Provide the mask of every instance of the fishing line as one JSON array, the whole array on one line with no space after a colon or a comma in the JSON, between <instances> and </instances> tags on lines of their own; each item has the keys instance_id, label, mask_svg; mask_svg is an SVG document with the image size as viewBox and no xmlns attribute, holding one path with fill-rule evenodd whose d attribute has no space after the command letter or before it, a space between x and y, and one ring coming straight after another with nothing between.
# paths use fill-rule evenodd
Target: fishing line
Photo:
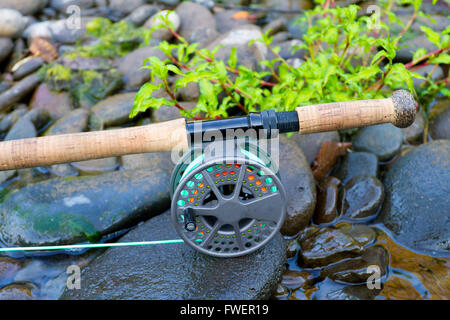
<instances>
[{"instance_id":1,"label":"fishing line","mask_svg":"<svg viewBox=\"0 0 450 320\"><path fill-rule=\"evenodd\" d=\"M181 239L175 239L171 240L150 241L136 242L111 243L90 244L70 245L48 246L26 247L20 247L0 248L0 252L25 251L35 251L58 250L83 249L88 248L102 248L113 247L136 246L153 245L172 244L181 243L185 242Z\"/></svg>"}]
</instances>

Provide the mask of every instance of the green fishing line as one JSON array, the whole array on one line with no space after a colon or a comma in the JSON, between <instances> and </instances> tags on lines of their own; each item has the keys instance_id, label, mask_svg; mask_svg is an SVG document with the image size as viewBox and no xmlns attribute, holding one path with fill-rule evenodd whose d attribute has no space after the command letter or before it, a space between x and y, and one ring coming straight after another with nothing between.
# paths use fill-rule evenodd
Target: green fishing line
<instances>
[{"instance_id":1,"label":"green fishing line","mask_svg":"<svg viewBox=\"0 0 450 320\"><path fill-rule=\"evenodd\" d=\"M176 239L172 240L149 241L137 242L110 243L90 244L71 245L49 246L25 247L20 247L0 248L0 252L23 251L34 251L57 250L84 249L87 248L101 248L112 247L135 246L153 245L170 244L181 243L185 242L181 239Z\"/></svg>"}]
</instances>

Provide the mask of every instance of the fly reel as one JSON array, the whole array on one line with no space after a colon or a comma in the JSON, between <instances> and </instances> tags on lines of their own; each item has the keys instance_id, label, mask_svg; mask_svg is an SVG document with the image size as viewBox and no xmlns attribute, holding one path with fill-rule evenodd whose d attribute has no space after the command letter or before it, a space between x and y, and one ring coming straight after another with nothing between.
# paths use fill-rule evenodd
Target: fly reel
<instances>
[{"instance_id":1,"label":"fly reel","mask_svg":"<svg viewBox=\"0 0 450 320\"><path fill-rule=\"evenodd\" d=\"M269 154L254 144L247 142L233 142L233 148L224 149L220 146L222 142L209 145L205 147L192 148L183 157L175 168L171 180L171 192L172 204L171 209L172 221L178 233L187 244L200 252L217 257L235 257L248 254L260 248L270 241L281 227L284 221L286 213L285 191L277 173L277 169ZM229 150L224 153L216 150Z\"/></svg>"}]
</instances>

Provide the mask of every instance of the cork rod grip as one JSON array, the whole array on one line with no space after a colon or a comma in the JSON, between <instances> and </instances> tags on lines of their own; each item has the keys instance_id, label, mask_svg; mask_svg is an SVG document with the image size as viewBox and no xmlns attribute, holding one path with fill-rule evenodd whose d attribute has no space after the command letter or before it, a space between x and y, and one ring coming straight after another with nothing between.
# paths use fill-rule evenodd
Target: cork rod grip
<instances>
[{"instance_id":1,"label":"cork rod grip","mask_svg":"<svg viewBox=\"0 0 450 320\"><path fill-rule=\"evenodd\" d=\"M184 118L171 121L129 128L62 135L58 135L0 142L0 170L7 170L50 165L54 164L88 160L128 154L177 150L188 150L188 140Z\"/></svg>"},{"instance_id":2,"label":"cork rod grip","mask_svg":"<svg viewBox=\"0 0 450 320\"><path fill-rule=\"evenodd\" d=\"M322 104L300 107L296 108L299 120L299 133L311 133L354 128L371 125L390 122L396 126L402 128L407 127L413 123L417 109L417 105L412 96L407 90L399 90L394 92L390 98L384 99L365 100L341 102Z\"/></svg>"}]
</instances>

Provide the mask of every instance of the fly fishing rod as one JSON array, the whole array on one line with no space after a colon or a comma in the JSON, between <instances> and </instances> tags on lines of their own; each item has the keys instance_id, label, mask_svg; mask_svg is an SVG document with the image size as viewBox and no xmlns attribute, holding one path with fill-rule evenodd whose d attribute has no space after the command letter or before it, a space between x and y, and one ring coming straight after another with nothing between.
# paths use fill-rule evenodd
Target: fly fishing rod
<instances>
[{"instance_id":1,"label":"fly fishing rod","mask_svg":"<svg viewBox=\"0 0 450 320\"><path fill-rule=\"evenodd\" d=\"M172 223L185 242L200 252L219 257L234 257L250 253L266 244L282 226L286 212L286 193L270 153L249 141L242 143L234 142L231 153L221 154L206 152L206 146L191 143L198 134L202 137L214 132L226 134L227 130L245 130L253 129L257 132L264 131L266 137L272 137L279 133L297 132L304 134L353 128L384 123L391 123L398 127L407 127L413 123L417 109L417 105L410 93L404 90L394 91L391 98L330 103L298 107L295 111L284 112L264 111L246 116L206 121L187 122L181 119L129 128L40 137L0 142L0 170L11 170L132 154L178 150L185 153L173 171L170 186Z\"/></svg>"}]
</instances>

